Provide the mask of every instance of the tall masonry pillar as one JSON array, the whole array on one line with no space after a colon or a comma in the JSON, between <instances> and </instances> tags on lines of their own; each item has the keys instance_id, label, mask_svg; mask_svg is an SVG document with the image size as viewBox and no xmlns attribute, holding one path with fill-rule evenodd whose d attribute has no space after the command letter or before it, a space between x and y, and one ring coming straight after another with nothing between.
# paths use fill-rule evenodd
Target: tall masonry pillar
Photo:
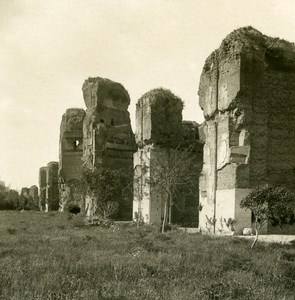
<instances>
[{"instance_id":1,"label":"tall masonry pillar","mask_svg":"<svg viewBox=\"0 0 295 300\"><path fill-rule=\"evenodd\" d=\"M201 75L199 89L199 103L204 113L205 121L200 128L205 139L203 168L200 180L200 229L204 232L211 232L223 234L230 233L241 234L244 227L251 227L251 213L240 209L240 201L248 194L251 189L263 184L284 185L291 189L295 190L295 141L294 137L295 123L295 48L293 44L282 40L268 37L251 27L246 27L234 31L223 40L220 47L207 58ZM274 232L274 228L268 225L267 232Z\"/></svg>"}]
</instances>

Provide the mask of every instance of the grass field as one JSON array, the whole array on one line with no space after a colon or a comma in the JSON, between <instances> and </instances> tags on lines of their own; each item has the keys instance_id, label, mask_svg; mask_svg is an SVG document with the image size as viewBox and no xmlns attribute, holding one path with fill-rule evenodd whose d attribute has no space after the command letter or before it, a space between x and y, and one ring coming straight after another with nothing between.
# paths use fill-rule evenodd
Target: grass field
<instances>
[{"instance_id":1,"label":"grass field","mask_svg":"<svg viewBox=\"0 0 295 300\"><path fill-rule=\"evenodd\" d=\"M81 217L75 216L69 220L67 215L59 213L17 212L0 212L0 299L26 300L41 299L87 299L92 300L170 299L174 300L207 299L295 299L295 247L259 243L254 251L249 251L249 241L231 237L221 238L184 233L176 230L163 234L158 233L158 228L146 226L140 228L115 225L109 229L84 226Z\"/></svg>"}]
</instances>

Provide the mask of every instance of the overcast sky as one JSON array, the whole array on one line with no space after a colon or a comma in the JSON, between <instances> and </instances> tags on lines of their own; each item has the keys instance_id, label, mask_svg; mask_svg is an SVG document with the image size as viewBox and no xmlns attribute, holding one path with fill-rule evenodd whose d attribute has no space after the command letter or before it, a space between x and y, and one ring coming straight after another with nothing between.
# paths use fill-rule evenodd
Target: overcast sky
<instances>
[{"instance_id":1,"label":"overcast sky","mask_svg":"<svg viewBox=\"0 0 295 300\"><path fill-rule=\"evenodd\" d=\"M243 0L115 0L0 0L0 142L0 178L15 188L38 184L38 169L50 161L58 161L59 128L62 114L70 107L85 107L81 90L82 84L87 77L100 76L122 83L129 92L131 99L129 110L134 124L135 103L141 95L153 88L160 87L168 88L185 101L184 119L202 122L202 113L198 106L198 87L200 74L206 57L219 46L223 38L235 28L251 25L265 34L279 37L295 42L295 1Z\"/></svg>"}]
</instances>

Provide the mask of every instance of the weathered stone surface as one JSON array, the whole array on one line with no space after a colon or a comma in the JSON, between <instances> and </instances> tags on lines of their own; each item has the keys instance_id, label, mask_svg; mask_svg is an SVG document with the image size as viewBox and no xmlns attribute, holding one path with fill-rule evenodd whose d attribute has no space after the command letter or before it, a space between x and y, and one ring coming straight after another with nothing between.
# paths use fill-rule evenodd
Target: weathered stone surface
<instances>
[{"instance_id":1,"label":"weathered stone surface","mask_svg":"<svg viewBox=\"0 0 295 300\"><path fill-rule=\"evenodd\" d=\"M66 109L65 115L63 115L60 127L59 168L59 179L60 201L60 210L63 211L70 203L77 205L82 208L84 203L82 195L74 192L71 188L75 184L75 180L80 180L82 170L83 144L83 123L85 116L85 110L77 108Z\"/></svg>"},{"instance_id":2,"label":"weathered stone surface","mask_svg":"<svg viewBox=\"0 0 295 300\"><path fill-rule=\"evenodd\" d=\"M38 198L38 187L35 185L34 185L30 187L29 190L29 197L30 195L33 199L37 200Z\"/></svg>"},{"instance_id":3,"label":"weathered stone surface","mask_svg":"<svg viewBox=\"0 0 295 300\"><path fill-rule=\"evenodd\" d=\"M38 187L35 185L34 185L29 188L29 196L32 200L34 207L35 208L39 207L40 210L39 198Z\"/></svg>"},{"instance_id":4,"label":"weathered stone surface","mask_svg":"<svg viewBox=\"0 0 295 300\"><path fill-rule=\"evenodd\" d=\"M41 167L39 170L39 188L40 192L39 199L39 206L41 211L44 210L45 210L46 201L46 197L47 179L47 170L46 172L47 167Z\"/></svg>"},{"instance_id":5,"label":"weathered stone surface","mask_svg":"<svg viewBox=\"0 0 295 300\"><path fill-rule=\"evenodd\" d=\"M199 126L196 122L188 121L182 121L182 112L183 104L181 99L177 97L168 90L162 89L155 89L143 95L138 101L136 107L136 141L138 146L138 150L134 155L134 195L133 212L135 218L140 217L145 223L160 223L164 216L164 202L165 192L156 183L156 176L160 176L161 172L158 168L164 168L165 163L162 161L169 161L171 165L174 165L176 159L181 157L181 152L185 149L192 148L192 152L193 160L192 167L195 172L195 192L190 194L183 192L180 199L174 199L175 204L172 208L172 222L180 224L198 224L198 178L202 163L202 150L203 144L199 140ZM169 153L171 156L169 160Z\"/></svg>"},{"instance_id":6,"label":"weathered stone surface","mask_svg":"<svg viewBox=\"0 0 295 300\"><path fill-rule=\"evenodd\" d=\"M85 103L87 107L86 113L83 124L83 155L84 165L89 168L96 167L100 165L107 167L116 169L123 168L130 177L132 182L133 174L133 154L136 150L136 145L131 126L128 108L130 101L128 93L124 87L120 84L104 78L97 77L87 79L84 83L82 88ZM119 211L116 219L125 220L131 220L132 216L132 184L122 192L122 199L119 199Z\"/></svg>"},{"instance_id":7,"label":"weathered stone surface","mask_svg":"<svg viewBox=\"0 0 295 300\"><path fill-rule=\"evenodd\" d=\"M96 108L97 112L101 111L101 116L106 118L104 123L108 124L114 116L110 115L108 116L102 113L100 108L104 108L107 107L111 109L120 110L126 112L130 103L129 95L125 88L121 84L105 78L96 77L94 78L88 78L84 83L82 87L83 95L86 107L88 108ZM125 117L117 112L117 117Z\"/></svg>"},{"instance_id":8,"label":"weathered stone surface","mask_svg":"<svg viewBox=\"0 0 295 300\"><path fill-rule=\"evenodd\" d=\"M150 144L167 147L167 146L172 147L178 146L182 141L182 114L183 104L182 100L168 90L159 88L150 91L143 95L138 101L136 105L136 142L139 147Z\"/></svg>"},{"instance_id":9,"label":"weathered stone surface","mask_svg":"<svg viewBox=\"0 0 295 300\"><path fill-rule=\"evenodd\" d=\"M253 233L253 232L252 228L244 228L242 234L245 235L252 235Z\"/></svg>"},{"instance_id":10,"label":"weathered stone surface","mask_svg":"<svg viewBox=\"0 0 295 300\"><path fill-rule=\"evenodd\" d=\"M59 200L58 179L58 162L50 162L47 164L46 173L46 185L47 183L46 190L46 202L48 205L48 210L53 211L55 211L59 209Z\"/></svg>"},{"instance_id":11,"label":"weathered stone surface","mask_svg":"<svg viewBox=\"0 0 295 300\"><path fill-rule=\"evenodd\" d=\"M25 187L24 186L21 190L20 197L21 204L21 208L24 209L26 208L29 201L29 188Z\"/></svg>"},{"instance_id":12,"label":"weathered stone surface","mask_svg":"<svg viewBox=\"0 0 295 300\"><path fill-rule=\"evenodd\" d=\"M220 189L251 189L266 183L277 185L284 184L289 188L295 190L295 141L294 137L295 125L295 48L294 44L275 38L267 37L251 27L237 29L226 37L219 48L208 57L202 72L199 89L199 103L204 112L206 122L202 125L206 143L204 149L204 165L202 174L201 193L205 196L200 199L202 204L205 208L201 223L205 231L206 216L213 219L217 216L217 201L216 191ZM233 197L224 201L224 205L238 205L235 192ZM252 224L244 224L245 228ZM238 217L232 214L231 218Z\"/></svg>"},{"instance_id":13,"label":"weathered stone surface","mask_svg":"<svg viewBox=\"0 0 295 300\"><path fill-rule=\"evenodd\" d=\"M20 198L19 208L22 210L37 210L38 208L38 188L35 186L29 187L31 188L24 187L21 189Z\"/></svg>"}]
</instances>

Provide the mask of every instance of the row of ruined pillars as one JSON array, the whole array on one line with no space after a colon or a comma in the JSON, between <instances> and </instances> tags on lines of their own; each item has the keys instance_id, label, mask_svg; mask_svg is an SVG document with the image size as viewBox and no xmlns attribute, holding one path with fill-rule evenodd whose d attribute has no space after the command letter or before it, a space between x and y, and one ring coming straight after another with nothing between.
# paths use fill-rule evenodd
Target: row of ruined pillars
<instances>
[{"instance_id":1,"label":"row of ruined pillars","mask_svg":"<svg viewBox=\"0 0 295 300\"><path fill-rule=\"evenodd\" d=\"M127 109L130 101L128 94L122 85L115 83L123 93L118 105L118 94L112 100L113 93L113 83L108 91L108 85L111 80L99 79L86 80L83 86L84 101L87 107L86 112L81 109L68 109L63 116L61 124L60 139L60 156L57 179L59 191L59 210L65 210L68 205L70 191L68 182L79 179L82 168L91 168L101 165L111 168L120 168L130 173L130 181L124 189L120 205L123 207L119 214L120 220L131 220L139 215L148 223L161 223L164 213L163 192L147 182L151 179L146 177L147 173L141 172L147 164L152 168L157 164L157 154L176 147L181 143L183 148L197 145L197 149L194 153L201 163L202 157L202 144L199 139L198 126L196 122L182 120L182 114L183 104L181 99L177 97L168 90L162 89L155 89L144 95L138 102L136 108L136 124L135 135L132 130L129 114ZM198 221L197 211L199 194L197 189L195 194L186 199L169 214L169 222L190 223L197 227ZM47 179L42 181L40 172L40 189L41 197L49 209L54 209L50 204L50 184ZM73 201L89 214L88 207L96 207L89 204L89 197L87 196L81 201ZM195 174L195 186L198 187L198 176L201 167L197 167ZM91 101L88 101L88 89L95 89L91 93ZM100 91L97 86L105 93L99 98Z\"/></svg>"},{"instance_id":2,"label":"row of ruined pillars","mask_svg":"<svg viewBox=\"0 0 295 300\"><path fill-rule=\"evenodd\" d=\"M291 190L295 190L295 156L294 152L295 108L295 53L294 44L282 40L268 37L250 26L235 30L224 39L220 47L207 58L201 75L198 93L200 106L203 111L205 122L201 125L182 120L183 102L169 91L161 88L149 91L138 100L136 107L136 127L134 136L131 126L128 108L130 101L129 94L121 84L107 79L98 77L86 79L82 87L86 111L82 109L68 109L62 119L60 135L60 156L57 179L61 178L63 183L79 178L78 169L83 167L92 168L100 164L112 168L122 168L130 171L133 191L128 199L128 212L124 218L131 220L136 215L147 223L160 223L163 217L163 209L162 192L150 183L154 180L151 171L159 166L159 158L169 149L174 149L180 144L185 148L194 144L198 150L195 152L197 163L191 165L196 175L192 211L198 215L198 225L201 232L224 233L241 233L244 227L251 227L251 212L242 211L239 205L242 199L253 189L262 184L285 185ZM49 206L56 193L52 191L53 181L49 173L47 179L40 182L40 187ZM77 138L81 139L82 143L76 144Z\"/></svg>"}]
</instances>

